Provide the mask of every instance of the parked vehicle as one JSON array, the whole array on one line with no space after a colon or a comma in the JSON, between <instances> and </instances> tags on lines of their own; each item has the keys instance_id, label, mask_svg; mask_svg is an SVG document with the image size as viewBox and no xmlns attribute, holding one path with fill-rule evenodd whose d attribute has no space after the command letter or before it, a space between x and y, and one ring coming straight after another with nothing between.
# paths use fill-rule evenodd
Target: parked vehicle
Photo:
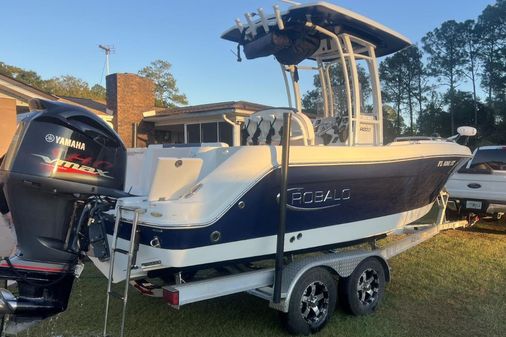
<instances>
[{"instance_id":1,"label":"parked vehicle","mask_svg":"<svg viewBox=\"0 0 506 337\"><path fill-rule=\"evenodd\" d=\"M449 211L449 215L455 217L467 217L473 221L476 221L476 216L481 217L490 216L495 219L500 219L506 211L506 146L500 145L498 146L488 146L480 147L474 151L472 158L466 162L451 176L446 185L447 190L450 194Z\"/></svg>"}]
</instances>

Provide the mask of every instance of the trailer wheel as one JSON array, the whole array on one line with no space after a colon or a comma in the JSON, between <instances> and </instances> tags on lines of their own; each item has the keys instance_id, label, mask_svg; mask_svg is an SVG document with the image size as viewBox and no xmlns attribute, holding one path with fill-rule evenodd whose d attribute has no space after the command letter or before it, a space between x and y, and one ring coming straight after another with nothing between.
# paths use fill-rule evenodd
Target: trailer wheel
<instances>
[{"instance_id":1,"label":"trailer wheel","mask_svg":"<svg viewBox=\"0 0 506 337\"><path fill-rule=\"evenodd\" d=\"M296 335L300 334L305 335L316 332L323 328L330 318L336 306L337 294L337 288L335 279L325 268L313 268L304 273L297 282L292 292L289 304L289 312L282 314L283 323L289 332Z\"/></svg>"},{"instance_id":2,"label":"trailer wheel","mask_svg":"<svg viewBox=\"0 0 506 337\"><path fill-rule=\"evenodd\" d=\"M375 258L368 258L360 263L349 277L340 279L339 288L340 302L345 310L354 315L365 315L373 313L377 308L381 301L384 294L385 286L385 273L383 265Z\"/></svg>"}]
</instances>

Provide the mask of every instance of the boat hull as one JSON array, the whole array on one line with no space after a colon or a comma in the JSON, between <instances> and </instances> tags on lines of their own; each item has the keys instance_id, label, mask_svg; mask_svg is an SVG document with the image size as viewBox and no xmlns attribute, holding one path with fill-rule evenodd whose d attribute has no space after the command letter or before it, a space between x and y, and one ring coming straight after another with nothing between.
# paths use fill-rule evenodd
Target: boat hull
<instances>
[{"instance_id":1,"label":"boat hull","mask_svg":"<svg viewBox=\"0 0 506 337\"><path fill-rule=\"evenodd\" d=\"M463 156L442 157L438 157L391 161L382 163L368 163L290 167L288 182L287 222L286 227L285 252L294 252L345 243L372 237L390 232L422 217L428 212L447 179ZM280 169L274 169L266 175L248 191L214 223L200 227L176 228L141 225L138 265L157 265L161 268L185 268L271 255L275 253L277 224L279 219L278 195L280 188ZM128 248L131 225L126 222L121 225L119 245ZM114 218L110 217L107 225L109 234L112 234ZM106 271L108 264L96 261ZM121 279L122 272L118 270L115 280Z\"/></svg>"}]
</instances>

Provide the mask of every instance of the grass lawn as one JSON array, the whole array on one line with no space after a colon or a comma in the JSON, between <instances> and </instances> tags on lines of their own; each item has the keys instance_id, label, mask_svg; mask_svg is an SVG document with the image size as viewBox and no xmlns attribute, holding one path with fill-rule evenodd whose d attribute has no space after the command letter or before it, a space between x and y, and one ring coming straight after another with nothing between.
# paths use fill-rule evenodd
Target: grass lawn
<instances>
[{"instance_id":1,"label":"grass lawn","mask_svg":"<svg viewBox=\"0 0 506 337\"><path fill-rule=\"evenodd\" d=\"M411 336L473 336L506 336L506 224L483 223L479 228L468 230L452 230L444 232L416 247L390 260L392 271L392 281L387 285L386 294L382 305L375 314L365 317L348 316L338 309L325 329L318 336ZM189 305L178 311L168 308L161 300L144 297L133 290L130 297L127 324L127 336L287 336L277 319L277 313L269 308L266 302L245 294L240 294ZM101 336L106 288L105 278L89 263L81 278L75 284L69 309L65 312L20 335L22 336ZM119 323L119 301L112 299L116 304L112 311L114 321Z\"/></svg>"}]
</instances>

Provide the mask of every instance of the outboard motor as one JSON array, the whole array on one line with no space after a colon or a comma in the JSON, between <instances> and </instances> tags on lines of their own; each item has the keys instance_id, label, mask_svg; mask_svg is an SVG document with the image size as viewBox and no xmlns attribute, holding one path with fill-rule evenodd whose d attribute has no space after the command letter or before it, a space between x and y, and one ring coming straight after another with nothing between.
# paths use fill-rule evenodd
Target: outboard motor
<instances>
[{"instance_id":1,"label":"outboard motor","mask_svg":"<svg viewBox=\"0 0 506 337\"><path fill-rule=\"evenodd\" d=\"M7 289L0 289L0 316L9 315L10 332L19 331L35 322L65 310L67 305L81 252L88 249L89 239L89 216L99 208L102 212L108 203L96 201L117 198L127 194L123 192L126 166L126 149L118 135L98 116L78 106L43 100L34 100L30 102L32 114L20 123L0 169L0 185L3 189L12 217L18 240L18 253L9 259L0 261L0 279L17 281L19 294L16 298ZM108 251L105 229L101 247Z\"/></svg>"}]
</instances>

